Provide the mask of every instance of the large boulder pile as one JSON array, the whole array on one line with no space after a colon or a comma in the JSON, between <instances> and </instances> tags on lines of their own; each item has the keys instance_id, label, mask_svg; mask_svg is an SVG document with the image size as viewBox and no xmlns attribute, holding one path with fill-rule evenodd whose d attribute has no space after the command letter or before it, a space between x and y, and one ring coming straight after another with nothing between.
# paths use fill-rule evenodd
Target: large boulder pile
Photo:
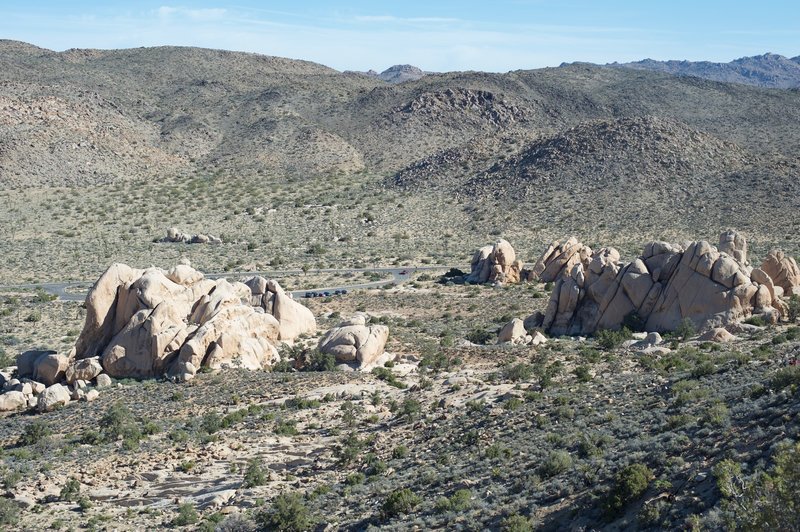
<instances>
[{"instance_id":1,"label":"large boulder pile","mask_svg":"<svg viewBox=\"0 0 800 532\"><path fill-rule=\"evenodd\" d=\"M770 251L761 265L760 269L764 271L772 280L776 288L780 288L785 296L796 295L800 295L800 270L794 258L785 255L783 251L779 249L775 249Z\"/></svg>"},{"instance_id":2,"label":"large boulder pile","mask_svg":"<svg viewBox=\"0 0 800 532\"><path fill-rule=\"evenodd\" d=\"M367 325L366 319L363 315L359 315L343 322L331 329L320 339L318 348L321 353L334 355L337 361L341 363L355 365L362 369L371 367L384 355L384 351L389 335L389 329L384 325Z\"/></svg>"},{"instance_id":3,"label":"large boulder pile","mask_svg":"<svg viewBox=\"0 0 800 532\"><path fill-rule=\"evenodd\" d=\"M216 369L229 366L251 369L267 368L279 359L276 346L279 340L291 340L298 335L315 330L316 324L309 310L290 298L276 282L258 278L247 279L249 284L208 279L185 263L167 271L156 268L140 270L116 263L104 273L89 293L86 302L87 314L84 328L76 343L75 357L79 360L97 357L103 369L111 376L144 378L168 374L184 378L191 377L201 366Z\"/></svg>"},{"instance_id":4,"label":"large boulder pile","mask_svg":"<svg viewBox=\"0 0 800 532\"><path fill-rule=\"evenodd\" d=\"M464 279L468 283L481 284L489 282L508 283L519 283L523 264L521 260L517 260L515 250L507 240L500 239L493 245L484 246L476 251L471 261L471 272Z\"/></svg>"},{"instance_id":5,"label":"large boulder pile","mask_svg":"<svg viewBox=\"0 0 800 532\"><path fill-rule=\"evenodd\" d=\"M277 345L316 331L316 322L312 313L283 290L276 281L253 276L244 282L229 282L223 279L211 280L187 264L181 264L167 271L157 268L135 269L123 264L113 264L100 278L87 295L85 325L73 348L67 355L52 351L27 351L17 358L17 367L0 375L0 412L36 407L40 410L51 410L72 400L94 400L98 395L97 389L111 384L111 378L143 378L168 375L178 380L189 380L202 366L213 370L232 367L255 370L268 368L279 360ZM383 350L388 332L382 335L380 329L370 328L370 332L363 340L357 335L358 359L370 360Z\"/></svg>"},{"instance_id":6,"label":"large boulder pile","mask_svg":"<svg viewBox=\"0 0 800 532\"><path fill-rule=\"evenodd\" d=\"M194 235L185 233L174 227L170 227L167 231L166 236L158 241L160 242L167 243L207 244L222 244L222 239L211 234L204 234L202 233Z\"/></svg>"},{"instance_id":7,"label":"large boulder pile","mask_svg":"<svg viewBox=\"0 0 800 532\"><path fill-rule=\"evenodd\" d=\"M761 269L747 266L746 243L740 234L727 232L720 240L724 247L736 256L720 251L705 241L693 242L684 247L663 242L652 242L646 245L641 256L629 263L621 262L619 253L614 248L604 248L590 253L586 259L575 260L576 248L586 249L572 239L566 254L563 250L558 259L549 261L549 265L562 272L555 285L545 314L539 325L553 335L567 335L590 334L601 329L619 329L629 315L635 314L645 322L647 331L673 331L686 320L703 329L729 324L757 313L774 322L784 312L785 306L770 277ZM570 252L572 258L563 260Z\"/></svg>"}]
</instances>

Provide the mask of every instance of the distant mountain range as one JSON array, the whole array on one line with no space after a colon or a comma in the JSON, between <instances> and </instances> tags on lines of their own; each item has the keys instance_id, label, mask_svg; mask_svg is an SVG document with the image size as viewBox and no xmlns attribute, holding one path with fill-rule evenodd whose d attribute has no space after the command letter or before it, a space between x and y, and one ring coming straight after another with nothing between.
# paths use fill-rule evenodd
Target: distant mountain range
<instances>
[{"instance_id":1,"label":"distant mountain range","mask_svg":"<svg viewBox=\"0 0 800 532\"><path fill-rule=\"evenodd\" d=\"M625 68L655 71L681 76L692 76L714 81L736 83L769 88L800 88L800 56L789 58L777 54L767 53L762 55L742 58L726 63L719 63L704 61L693 62L682 60L658 61L650 59L628 63L612 63L604 66L618 68Z\"/></svg>"}]
</instances>

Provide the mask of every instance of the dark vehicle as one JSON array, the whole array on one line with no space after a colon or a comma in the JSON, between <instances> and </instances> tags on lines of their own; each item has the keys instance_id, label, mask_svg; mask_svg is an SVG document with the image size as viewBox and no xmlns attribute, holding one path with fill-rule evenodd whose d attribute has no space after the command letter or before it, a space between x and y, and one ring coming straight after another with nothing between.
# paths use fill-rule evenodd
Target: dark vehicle
<instances>
[{"instance_id":1,"label":"dark vehicle","mask_svg":"<svg viewBox=\"0 0 800 532\"><path fill-rule=\"evenodd\" d=\"M306 292L304 296L306 298L312 298L314 296L313 292Z\"/></svg>"},{"instance_id":2,"label":"dark vehicle","mask_svg":"<svg viewBox=\"0 0 800 532\"><path fill-rule=\"evenodd\" d=\"M399 276L400 275L404 276L409 274L408 270L403 270L399 272Z\"/></svg>"},{"instance_id":3,"label":"dark vehicle","mask_svg":"<svg viewBox=\"0 0 800 532\"><path fill-rule=\"evenodd\" d=\"M325 292L323 292L323 296L326 297L330 297L331 295L331 293L327 291Z\"/></svg>"}]
</instances>

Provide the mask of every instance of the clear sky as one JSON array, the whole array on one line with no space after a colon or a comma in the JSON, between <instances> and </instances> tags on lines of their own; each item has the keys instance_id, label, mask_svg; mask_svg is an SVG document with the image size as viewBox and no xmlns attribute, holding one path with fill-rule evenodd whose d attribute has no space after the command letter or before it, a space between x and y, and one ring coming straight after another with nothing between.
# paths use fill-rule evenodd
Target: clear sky
<instances>
[{"instance_id":1,"label":"clear sky","mask_svg":"<svg viewBox=\"0 0 800 532\"><path fill-rule=\"evenodd\" d=\"M302 1L278 0L258 2L251 0L194 2L173 0L116 2L112 0L0 0L0 38L20 40L58 51L70 48L122 48L163 45L185 45L245 51L316 61L340 70L382 70L391 65L409 63L431 71L466 70L503 71L551 66L574 61L604 62L636 60L646 58L727 61L744 56L772 52L792 57L800 54L800 0L727 1L713 0L498 0Z\"/></svg>"}]
</instances>

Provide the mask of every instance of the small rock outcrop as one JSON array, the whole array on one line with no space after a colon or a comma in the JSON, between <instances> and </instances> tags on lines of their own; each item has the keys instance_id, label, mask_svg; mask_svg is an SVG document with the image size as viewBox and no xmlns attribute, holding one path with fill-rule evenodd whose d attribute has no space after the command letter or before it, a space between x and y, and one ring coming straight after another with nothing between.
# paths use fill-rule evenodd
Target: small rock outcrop
<instances>
[{"instance_id":1,"label":"small rock outcrop","mask_svg":"<svg viewBox=\"0 0 800 532\"><path fill-rule=\"evenodd\" d=\"M247 283L210 280L187 264L181 264L167 271L156 268L137 270L122 264L114 264L104 273L89 293L86 300L87 314L84 328L76 343L75 352L77 361L70 369L70 378L79 379L78 373L85 371L85 376L97 371L95 360L109 376L145 378L168 374L190 379L201 366L216 369L231 367L254 369L267 368L279 359L276 346L279 340L291 340L299 334L315 331L316 324L310 311L287 295L276 282L260 278L250 278Z\"/></svg>"},{"instance_id":2,"label":"small rock outcrop","mask_svg":"<svg viewBox=\"0 0 800 532\"><path fill-rule=\"evenodd\" d=\"M785 295L800 295L800 270L794 258L785 255L783 251L779 249L774 249L769 252L760 267L772 280L776 287L780 287Z\"/></svg>"},{"instance_id":3,"label":"small rock outcrop","mask_svg":"<svg viewBox=\"0 0 800 532\"><path fill-rule=\"evenodd\" d=\"M471 272L464 279L468 283L481 284L489 282L508 283L519 283L523 264L521 260L517 260L515 250L507 240L500 239L493 245L484 246L476 251L471 261Z\"/></svg>"},{"instance_id":4,"label":"small rock outcrop","mask_svg":"<svg viewBox=\"0 0 800 532\"><path fill-rule=\"evenodd\" d=\"M174 227L168 229L165 237L159 240L159 242L166 243L208 244L222 244L222 239L211 234L204 234L202 233L194 235L185 233Z\"/></svg>"},{"instance_id":5,"label":"small rock outcrop","mask_svg":"<svg viewBox=\"0 0 800 532\"><path fill-rule=\"evenodd\" d=\"M384 325L367 325L365 316L357 316L339 324L327 332L319 341L319 349L322 353L334 355L338 362L351 364L356 363L361 369L373 365L383 354L389 335L389 329Z\"/></svg>"},{"instance_id":6,"label":"small rock outcrop","mask_svg":"<svg viewBox=\"0 0 800 532\"><path fill-rule=\"evenodd\" d=\"M721 244L738 258L720 251L705 241L692 242L685 248L663 242L652 242L646 245L641 256L629 263L621 262L619 253L612 248L603 248L579 260L578 242L572 238L555 259L542 261L546 264L544 272L561 272L560 277L552 278L556 282L545 314L540 325L553 335L584 335L603 329L619 329L628 315L635 314L645 322L647 331L674 331L685 319L702 329L730 324L754 314L759 314L774 322L784 311L785 305L772 288L771 279L760 269L752 269L746 265L746 241L736 232L725 232L720 239Z\"/></svg>"},{"instance_id":7,"label":"small rock outcrop","mask_svg":"<svg viewBox=\"0 0 800 532\"><path fill-rule=\"evenodd\" d=\"M576 238L572 237L562 243L553 241L527 274L527 281L553 282L560 278L576 264L581 263L587 269L592 253L591 248L581 244Z\"/></svg>"},{"instance_id":8,"label":"small rock outcrop","mask_svg":"<svg viewBox=\"0 0 800 532\"><path fill-rule=\"evenodd\" d=\"M251 306L260 307L278 320L279 324L278 340L290 341L304 334L313 334L316 330L316 321L311 311L306 307L289 296L275 280L268 280L259 276L254 276L243 281L251 290Z\"/></svg>"}]
</instances>

